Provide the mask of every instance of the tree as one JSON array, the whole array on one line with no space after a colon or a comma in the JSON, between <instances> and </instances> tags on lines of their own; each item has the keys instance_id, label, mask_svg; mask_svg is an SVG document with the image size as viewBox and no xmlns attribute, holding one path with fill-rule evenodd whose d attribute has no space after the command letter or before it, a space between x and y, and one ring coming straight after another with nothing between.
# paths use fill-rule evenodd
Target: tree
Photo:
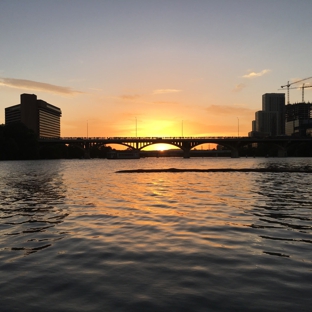
<instances>
[{"instance_id":1,"label":"tree","mask_svg":"<svg viewBox=\"0 0 312 312\"><path fill-rule=\"evenodd\" d=\"M38 143L37 138L34 132L21 123L14 123L7 125L0 125L0 157L2 160L25 159L34 159L38 158Z\"/></svg>"}]
</instances>

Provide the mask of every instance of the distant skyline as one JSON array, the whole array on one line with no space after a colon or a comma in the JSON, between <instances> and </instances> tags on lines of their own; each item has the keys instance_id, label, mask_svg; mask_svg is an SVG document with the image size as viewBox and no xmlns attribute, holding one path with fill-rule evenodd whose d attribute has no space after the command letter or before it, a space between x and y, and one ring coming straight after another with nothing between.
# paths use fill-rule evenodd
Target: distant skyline
<instances>
[{"instance_id":1,"label":"distant skyline","mask_svg":"<svg viewBox=\"0 0 312 312\"><path fill-rule=\"evenodd\" d=\"M218 1L200 0L148 0L106 1L88 0L43 1L37 0L1 0L0 5L0 124L4 123L4 108L20 103L20 93L32 93L43 100L62 109L61 128L62 136L107 136L182 136L204 136L234 136L238 134L245 137L250 130L256 111L261 110L262 93L287 93L279 89L282 85L312 76L311 54L312 2L308 0L291 1L287 0L222 0ZM290 103L301 102L301 90L290 89ZM312 102L312 88L305 88L305 100ZM312 85L311 79L304 82Z\"/></svg>"}]
</instances>

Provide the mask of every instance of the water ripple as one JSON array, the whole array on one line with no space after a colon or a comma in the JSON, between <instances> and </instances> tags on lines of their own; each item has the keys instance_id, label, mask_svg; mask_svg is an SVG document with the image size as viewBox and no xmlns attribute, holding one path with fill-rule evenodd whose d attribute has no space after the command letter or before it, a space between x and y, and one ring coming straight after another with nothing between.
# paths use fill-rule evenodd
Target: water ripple
<instances>
[{"instance_id":1,"label":"water ripple","mask_svg":"<svg viewBox=\"0 0 312 312\"><path fill-rule=\"evenodd\" d=\"M0 305L3 310L44 311L230 311L309 311L311 306L312 253L311 194L309 187L298 187L311 185L312 176L299 171L302 166L312 168L312 160L273 159L205 159L147 159L120 161L98 160L80 160L25 162L0 162ZM286 168L289 172L234 171L223 172L163 172L133 173L129 175L114 174L117 170L161 168L230 168L234 169L251 168ZM290 172L294 168L299 172Z\"/></svg>"}]
</instances>

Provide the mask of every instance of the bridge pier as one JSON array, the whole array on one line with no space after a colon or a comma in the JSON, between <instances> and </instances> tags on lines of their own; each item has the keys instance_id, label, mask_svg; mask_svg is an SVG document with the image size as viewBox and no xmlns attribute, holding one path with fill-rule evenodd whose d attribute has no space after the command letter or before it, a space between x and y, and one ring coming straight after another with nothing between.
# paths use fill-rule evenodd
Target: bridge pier
<instances>
[{"instance_id":1,"label":"bridge pier","mask_svg":"<svg viewBox=\"0 0 312 312\"><path fill-rule=\"evenodd\" d=\"M183 158L190 158L190 150L184 150L183 153Z\"/></svg>"},{"instance_id":2,"label":"bridge pier","mask_svg":"<svg viewBox=\"0 0 312 312\"><path fill-rule=\"evenodd\" d=\"M231 158L239 158L239 156L238 149L234 148L232 148L231 153Z\"/></svg>"},{"instance_id":3,"label":"bridge pier","mask_svg":"<svg viewBox=\"0 0 312 312\"><path fill-rule=\"evenodd\" d=\"M190 158L191 143L188 141L182 141L181 143L181 147L180 147L183 151L183 158Z\"/></svg>"},{"instance_id":4,"label":"bridge pier","mask_svg":"<svg viewBox=\"0 0 312 312\"><path fill-rule=\"evenodd\" d=\"M84 147L84 159L88 159L92 158L90 156L90 144L88 143L86 143Z\"/></svg>"},{"instance_id":5,"label":"bridge pier","mask_svg":"<svg viewBox=\"0 0 312 312\"><path fill-rule=\"evenodd\" d=\"M90 159L91 158L90 155L90 150L88 149L86 150L84 150L84 159Z\"/></svg>"},{"instance_id":6,"label":"bridge pier","mask_svg":"<svg viewBox=\"0 0 312 312\"><path fill-rule=\"evenodd\" d=\"M287 157L287 150L284 148L279 147L278 150L278 157Z\"/></svg>"}]
</instances>

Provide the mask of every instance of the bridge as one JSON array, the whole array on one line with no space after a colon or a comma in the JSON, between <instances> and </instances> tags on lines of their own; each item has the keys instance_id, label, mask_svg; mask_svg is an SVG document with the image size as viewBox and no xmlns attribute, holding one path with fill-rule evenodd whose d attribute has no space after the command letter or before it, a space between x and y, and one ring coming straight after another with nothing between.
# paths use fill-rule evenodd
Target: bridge
<instances>
[{"instance_id":1,"label":"bridge","mask_svg":"<svg viewBox=\"0 0 312 312\"><path fill-rule=\"evenodd\" d=\"M278 137L266 137L262 138L250 137L65 137L55 138L39 137L39 144L58 144L56 143L79 145L85 150L86 155L88 155L90 146L100 146L114 144L122 145L134 151L139 151L148 146L161 143L164 144L168 144L176 147L182 150L184 158L189 158L191 149L203 144L214 144L221 145L231 150L231 157L235 158L239 156L238 152L239 148L250 144L261 143L275 145L278 149L278 157L287 157L287 149L292 145L304 143L312 143L312 137L276 136Z\"/></svg>"}]
</instances>

